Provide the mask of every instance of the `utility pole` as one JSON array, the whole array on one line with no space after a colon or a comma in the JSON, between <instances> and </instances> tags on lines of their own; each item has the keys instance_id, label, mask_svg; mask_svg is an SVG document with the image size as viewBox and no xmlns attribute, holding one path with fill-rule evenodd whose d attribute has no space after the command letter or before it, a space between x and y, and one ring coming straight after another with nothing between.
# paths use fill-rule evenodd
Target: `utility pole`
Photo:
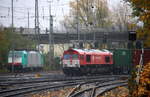
<instances>
[{"instance_id":1,"label":"utility pole","mask_svg":"<svg viewBox=\"0 0 150 97\"><path fill-rule=\"evenodd\" d=\"M79 20L78 15L79 17L78 13L79 9L78 2L78 0L76 1L77 3L77 18L76 16L77 22L77 31L78 43L80 42L80 38L79 27L79 23L78 18Z\"/></svg>"},{"instance_id":2,"label":"utility pole","mask_svg":"<svg viewBox=\"0 0 150 97\"><path fill-rule=\"evenodd\" d=\"M29 29L30 25L29 13L29 8L28 10L28 39L30 37L30 33Z\"/></svg>"},{"instance_id":3,"label":"utility pole","mask_svg":"<svg viewBox=\"0 0 150 97\"><path fill-rule=\"evenodd\" d=\"M92 25L93 37L94 44L96 41L96 34L95 36L96 32L93 30L95 26L95 24L96 20L95 22L94 11L94 6L92 4L91 8L92 6L92 11L93 19L92 23L93 27Z\"/></svg>"},{"instance_id":4,"label":"utility pole","mask_svg":"<svg viewBox=\"0 0 150 97\"><path fill-rule=\"evenodd\" d=\"M39 26L39 15L38 4L38 0L35 0L35 35L37 35L37 40L38 44L37 42L38 48L38 52L39 50L39 36L40 32L39 29L40 31Z\"/></svg>"},{"instance_id":5,"label":"utility pole","mask_svg":"<svg viewBox=\"0 0 150 97\"><path fill-rule=\"evenodd\" d=\"M54 51L53 38L52 33L53 35L53 16L51 14L51 3L50 1L49 12L49 57L50 59L49 64L53 64Z\"/></svg>"},{"instance_id":6,"label":"utility pole","mask_svg":"<svg viewBox=\"0 0 150 97\"><path fill-rule=\"evenodd\" d=\"M29 10L30 9L27 9L28 13L27 11L28 19L28 30L27 35L28 33L27 39L30 39L30 20L29 15L30 17ZM27 49L30 49L30 47L31 46L27 45Z\"/></svg>"},{"instance_id":7,"label":"utility pole","mask_svg":"<svg viewBox=\"0 0 150 97\"><path fill-rule=\"evenodd\" d=\"M14 51L14 43L12 41L12 74L14 71L14 56L15 58ZM13 0L11 0L11 4L12 14L12 34L14 31L14 19L13 6Z\"/></svg>"},{"instance_id":8,"label":"utility pole","mask_svg":"<svg viewBox=\"0 0 150 97\"><path fill-rule=\"evenodd\" d=\"M30 25L29 22L30 24L29 19L29 9L28 12L28 35L29 33L29 27Z\"/></svg>"},{"instance_id":9,"label":"utility pole","mask_svg":"<svg viewBox=\"0 0 150 97\"><path fill-rule=\"evenodd\" d=\"M11 0L12 7L11 5L12 9L12 33L13 31L14 24L14 20L13 7L13 0Z\"/></svg>"}]
</instances>

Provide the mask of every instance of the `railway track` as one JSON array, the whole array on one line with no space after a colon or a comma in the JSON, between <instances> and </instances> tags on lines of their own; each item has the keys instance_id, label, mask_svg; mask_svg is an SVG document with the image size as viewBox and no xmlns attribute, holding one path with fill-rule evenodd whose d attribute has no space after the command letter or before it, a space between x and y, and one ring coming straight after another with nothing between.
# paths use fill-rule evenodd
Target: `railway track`
<instances>
[{"instance_id":1,"label":"railway track","mask_svg":"<svg viewBox=\"0 0 150 97\"><path fill-rule=\"evenodd\" d=\"M95 85L91 85L90 87L85 87L87 88L83 89L84 86L82 86L86 84L81 84L74 88L67 97L98 97L98 96L103 94L103 93L115 88L119 86L125 86L128 84L126 82L128 81L124 81L120 80L121 81L117 80L113 80L113 81L108 80L104 82L95 83Z\"/></svg>"},{"instance_id":2,"label":"railway track","mask_svg":"<svg viewBox=\"0 0 150 97\"><path fill-rule=\"evenodd\" d=\"M41 78L29 80L16 81L12 80L14 81L6 81L5 83L7 85L11 85L14 87L10 88L6 88L4 91L4 89L0 90L0 97L11 97L15 96L16 97L16 96L20 97L21 95L28 94L34 92L36 92L46 90L60 89L66 87L72 87L89 84L102 83L106 81L107 80L112 81L120 79L120 76L110 76L112 77L108 76L91 76L89 77L69 77L57 79L45 78ZM2 83L0 84L4 84L4 82Z\"/></svg>"},{"instance_id":3,"label":"railway track","mask_svg":"<svg viewBox=\"0 0 150 97\"><path fill-rule=\"evenodd\" d=\"M14 81L19 80L23 80L36 79L36 75L39 74L40 75L40 79L41 77L44 78L54 78L52 79L56 78L54 79L59 78L61 78L65 76L65 75L58 73L54 74L56 73L18 73L14 74L8 74L0 75L0 82L7 81L9 81L16 80Z\"/></svg>"},{"instance_id":4,"label":"railway track","mask_svg":"<svg viewBox=\"0 0 150 97\"><path fill-rule=\"evenodd\" d=\"M110 77L110 75L106 75L104 76L88 76L74 77L67 77L63 76L53 77L48 77L34 78L26 79L22 78L14 79L11 80L11 79L8 80L6 79L2 81L0 81L0 86L4 86L3 85L7 86L8 85L9 86L18 84L33 83L49 82L63 81L68 80L86 80L95 79L106 78ZM120 76L116 75L111 75L111 78L120 78ZM129 76L124 75L123 76L127 78Z\"/></svg>"},{"instance_id":5,"label":"railway track","mask_svg":"<svg viewBox=\"0 0 150 97\"><path fill-rule=\"evenodd\" d=\"M42 83L38 85L36 84L34 84L30 86L26 86L12 89L8 90L0 91L0 97L14 97L18 96L19 97L21 95L23 95L29 93L40 91L50 89L61 88L67 86L77 85L79 83L71 82L66 82L62 83L43 83L45 84Z\"/></svg>"}]
</instances>

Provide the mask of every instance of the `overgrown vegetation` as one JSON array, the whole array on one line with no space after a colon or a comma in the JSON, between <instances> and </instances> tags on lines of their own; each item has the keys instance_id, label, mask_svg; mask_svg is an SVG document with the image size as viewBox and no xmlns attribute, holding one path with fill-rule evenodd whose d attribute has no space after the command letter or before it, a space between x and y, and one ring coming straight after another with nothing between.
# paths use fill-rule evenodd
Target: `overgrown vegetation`
<instances>
[{"instance_id":1,"label":"overgrown vegetation","mask_svg":"<svg viewBox=\"0 0 150 97\"><path fill-rule=\"evenodd\" d=\"M4 69L5 68L5 64L7 64L7 59L9 50L16 49L30 48L34 48L35 46L35 42L31 41L31 40L24 37L19 34L18 34L15 32L12 33L12 32L11 28L3 28L1 25L0 30L0 69Z\"/></svg>"},{"instance_id":2,"label":"overgrown vegetation","mask_svg":"<svg viewBox=\"0 0 150 97\"><path fill-rule=\"evenodd\" d=\"M150 0L125 0L129 2L130 2L131 5L133 9L133 13L131 14L135 17L138 17L138 22L141 22L141 25L143 22L143 27L141 27L136 30L137 34L137 38L140 40L143 40L144 44L145 49L146 48L150 48Z\"/></svg>"},{"instance_id":3,"label":"overgrown vegetation","mask_svg":"<svg viewBox=\"0 0 150 97\"><path fill-rule=\"evenodd\" d=\"M129 2L132 7L133 11L132 15L135 17L139 18L138 19L137 21L141 23L141 25L143 22L143 26L142 24L141 27L138 27L136 31L137 33L137 39L141 41L143 41L144 47L145 48L150 48L150 0L124 0L128 2ZM137 80L136 82L137 76L137 71L133 71L133 72L129 81L130 96L133 97L150 97L150 63L148 64L146 64L140 73L139 80L139 84ZM138 68L138 64L133 64L136 65Z\"/></svg>"},{"instance_id":4,"label":"overgrown vegetation","mask_svg":"<svg viewBox=\"0 0 150 97\"><path fill-rule=\"evenodd\" d=\"M50 63L49 57L49 53L45 54L44 55L44 59L45 57L44 63L45 61L44 69L45 71L54 70L61 70L62 66L60 57L54 57L54 59L50 61L53 61L51 62Z\"/></svg>"},{"instance_id":5,"label":"overgrown vegetation","mask_svg":"<svg viewBox=\"0 0 150 97\"><path fill-rule=\"evenodd\" d=\"M7 35L8 34L6 30L5 32L1 27L0 29L0 68L2 68L5 62L6 64L7 60L7 55L10 45L10 41Z\"/></svg>"},{"instance_id":6,"label":"overgrown vegetation","mask_svg":"<svg viewBox=\"0 0 150 97\"><path fill-rule=\"evenodd\" d=\"M130 79L129 84L129 88L130 92L129 90L130 97L150 97L150 63L146 64L143 68L143 69L140 73L139 83L136 82L137 78L137 72L134 73L134 71Z\"/></svg>"}]
</instances>

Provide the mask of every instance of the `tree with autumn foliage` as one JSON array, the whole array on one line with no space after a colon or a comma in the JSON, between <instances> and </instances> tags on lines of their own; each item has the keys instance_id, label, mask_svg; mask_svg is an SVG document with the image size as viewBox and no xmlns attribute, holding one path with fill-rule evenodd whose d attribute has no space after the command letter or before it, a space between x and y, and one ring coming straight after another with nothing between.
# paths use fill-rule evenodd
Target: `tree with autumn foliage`
<instances>
[{"instance_id":1,"label":"tree with autumn foliage","mask_svg":"<svg viewBox=\"0 0 150 97\"><path fill-rule=\"evenodd\" d=\"M133 13L132 13L134 17L138 17L138 21L143 23L143 26L139 28L136 30L137 34L137 38L138 40L142 40L144 44L144 48L150 48L150 0L127 0L131 5L133 9ZM139 79L139 83L133 84L131 84L132 89L132 93L131 91L130 94L132 97L150 97L150 63L148 64L146 64L142 69L142 71L140 71ZM133 79L132 77L132 82L136 80L134 79L139 77L137 77L133 75L132 74ZM134 64L137 65L139 64Z\"/></svg>"},{"instance_id":2,"label":"tree with autumn foliage","mask_svg":"<svg viewBox=\"0 0 150 97\"><path fill-rule=\"evenodd\" d=\"M150 48L150 0L128 0L128 3L129 1L133 9L133 16L138 17L138 20L142 22L143 22L143 27L142 27L138 29L137 30L137 37L139 40L143 40L144 46L146 48Z\"/></svg>"},{"instance_id":3,"label":"tree with autumn foliage","mask_svg":"<svg viewBox=\"0 0 150 97\"><path fill-rule=\"evenodd\" d=\"M6 63L7 59L6 57L8 56L4 56L7 54L9 46L9 39L8 41L7 36L2 27L0 27L0 67L2 67L2 64Z\"/></svg>"},{"instance_id":4,"label":"tree with autumn foliage","mask_svg":"<svg viewBox=\"0 0 150 97\"><path fill-rule=\"evenodd\" d=\"M132 90L134 91L130 92L130 96L133 97L150 97L150 63L147 63L143 68L143 69L140 73L139 83L136 85L132 86ZM135 80L134 78L133 80Z\"/></svg>"}]
</instances>

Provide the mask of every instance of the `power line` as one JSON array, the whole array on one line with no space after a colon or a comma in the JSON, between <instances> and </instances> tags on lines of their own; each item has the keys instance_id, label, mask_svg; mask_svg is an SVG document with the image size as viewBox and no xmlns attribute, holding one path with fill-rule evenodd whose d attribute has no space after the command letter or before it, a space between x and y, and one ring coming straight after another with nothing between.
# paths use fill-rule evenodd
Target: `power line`
<instances>
[{"instance_id":1,"label":"power line","mask_svg":"<svg viewBox=\"0 0 150 97\"><path fill-rule=\"evenodd\" d=\"M0 4L0 8L6 8L7 9L11 7L1 6Z\"/></svg>"},{"instance_id":2,"label":"power line","mask_svg":"<svg viewBox=\"0 0 150 97\"><path fill-rule=\"evenodd\" d=\"M33 7L30 7L27 8L23 6L24 7L19 6L21 7L18 6L13 6L14 10L14 15L15 13L14 18L17 24L18 23L21 21L24 21L28 19L28 16L26 16L26 10L29 8L31 9L30 14L29 18L34 18L36 17L32 15L36 13L32 12L31 11L33 11ZM50 7L46 6L41 6L39 7L43 7L39 9L39 12L42 12L43 8L44 10L43 15L39 16L39 21L43 21L43 22L40 26L44 24L44 25L48 25L46 24L46 20L47 20L49 16L45 14L48 12L48 8ZM1 6L0 4L0 8L3 7L4 7L4 11L5 9L9 11L5 11L6 14L3 15L3 12L1 11L2 14L1 15L5 17L3 18L0 17L0 18L2 21L5 20L9 20L11 18L10 16L11 10L10 9L11 5L10 7L7 3L7 5L3 5ZM61 6L68 5L67 3L59 4L58 5L59 2L55 4L53 2L52 6L54 6L54 5L58 7L53 8L52 9L52 10L54 14L56 12L56 14L57 18L60 19L57 17L62 17L62 15L57 15L57 13L59 13L55 11L57 10L58 11L60 10L61 11L60 8L61 8L63 8ZM15 5L19 4L17 3L15 3ZM15 2L15 0L13 1ZM60 7L59 9L59 7L59 5ZM55 20L54 22L56 22ZM44 20L41 20L42 19Z\"/></svg>"}]
</instances>

